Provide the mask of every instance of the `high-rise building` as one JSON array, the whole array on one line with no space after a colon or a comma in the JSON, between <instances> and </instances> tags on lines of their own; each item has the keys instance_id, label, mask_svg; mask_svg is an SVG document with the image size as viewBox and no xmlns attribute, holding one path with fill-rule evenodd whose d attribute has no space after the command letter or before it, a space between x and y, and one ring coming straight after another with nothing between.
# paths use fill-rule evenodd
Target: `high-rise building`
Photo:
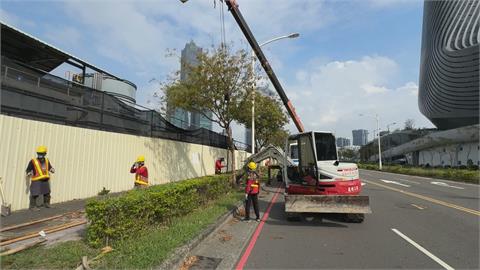
<instances>
[{"instance_id":1,"label":"high-rise building","mask_svg":"<svg viewBox=\"0 0 480 270\"><path fill-rule=\"evenodd\" d=\"M368 140L368 131L364 129L361 129L357 130L352 130L353 144L353 145L358 146L362 146L366 144Z\"/></svg>"},{"instance_id":2,"label":"high-rise building","mask_svg":"<svg viewBox=\"0 0 480 270\"><path fill-rule=\"evenodd\" d=\"M172 108L167 105L168 111L169 121L175 125L182 128L187 129L191 129L204 128L212 130L212 121L200 113L194 112L189 112L179 108ZM187 43L181 53L181 59L180 80L187 80L189 72L188 69L193 66L198 65L197 55L202 52L202 48L198 47L193 41L189 41L191 42ZM210 112L209 117L213 114Z\"/></svg>"},{"instance_id":3,"label":"high-rise building","mask_svg":"<svg viewBox=\"0 0 480 270\"><path fill-rule=\"evenodd\" d=\"M189 125L188 112L182 109L178 108L169 108L168 115L168 121L174 125L183 129L188 129Z\"/></svg>"},{"instance_id":4,"label":"high-rise building","mask_svg":"<svg viewBox=\"0 0 480 270\"><path fill-rule=\"evenodd\" d=\"M345 147L350 146L350 139L341 137L337 137L336 140L337 147Z\"/></svg>"},{"instance_id":5,"label":"high-rise building","mask_svg":"<svg viewBox=\"0 0 480 270\"><path fill-rule=\"evenodd\" d=\"M420 70L418 102L421 113L427 117L438 129L442 130L477 124L479 123L479 50L480 37L479 32L480 2L477 0L465 0L463 1L424 1L424 9L423 28Z\"/></svg>"}]
</instances>

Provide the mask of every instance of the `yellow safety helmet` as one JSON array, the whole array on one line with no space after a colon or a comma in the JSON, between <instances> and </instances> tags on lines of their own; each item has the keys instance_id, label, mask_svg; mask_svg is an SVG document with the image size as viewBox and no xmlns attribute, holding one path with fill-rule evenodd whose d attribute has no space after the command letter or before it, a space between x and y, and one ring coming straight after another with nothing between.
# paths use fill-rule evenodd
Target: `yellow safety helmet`
<instances>
[{"instance_id":1,"label":"yellow safety helmet","mask_svg":"<svg viewBox=\"0 0 480 270\"><path fill-rule=\"evenodd\" d=\"M137 157L136 162L145 162L145 157L142 155Z\"/></svg>"},{"instance_id":2,"label":"yellow safety helmet","mask_svg":"<svg viewBox=\"0 0 480 270\"><path fill-rule=\"evenodd\" d=\"M249 162L248 165L247 165L250 170L256 170L257 166L257 164L256 163L252 161L253 162Z\"/></svg>"},{"instance_id":3,"label":"yellow safety helmet","mask_svg":"<svg viewBox=\"0 0 480 270\"><path fill-rule=\"evenodd\" d=\"M39 145L36 149L36 153L46 153L47 151L47 147L42 145L40 147Z\"/></svg>"}]
</instances>

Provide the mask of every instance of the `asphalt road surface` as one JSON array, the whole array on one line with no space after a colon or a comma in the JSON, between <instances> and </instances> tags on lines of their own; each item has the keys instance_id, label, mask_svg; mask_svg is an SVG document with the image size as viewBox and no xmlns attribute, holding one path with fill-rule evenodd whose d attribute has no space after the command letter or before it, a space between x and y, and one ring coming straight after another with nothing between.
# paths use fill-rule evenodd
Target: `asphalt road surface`
<instances>
[{"instance_id":1,"label":"asphalt road surface","mask_svg":"<svg viewBox=\"0 0 480 270\"><path fill-rule=\"evenodd\" d=\"M363 194L370 196L370 202L373 213L366 216L365 220L362 224L347 223L335 216L327 216L315 215L305 218L298 222L288 222L283 211L283 195L278 196L260 233L254 242L250 254L243 257L245 269L259 268L282 269L305 268L311 269L330 268L357 268L369 269L376 268L387 269L396 268L419 269L480 269L479 258L479 189L476 185L411 176L361 170L360 177L364 181Z\"/></svg>"}]
</instances>

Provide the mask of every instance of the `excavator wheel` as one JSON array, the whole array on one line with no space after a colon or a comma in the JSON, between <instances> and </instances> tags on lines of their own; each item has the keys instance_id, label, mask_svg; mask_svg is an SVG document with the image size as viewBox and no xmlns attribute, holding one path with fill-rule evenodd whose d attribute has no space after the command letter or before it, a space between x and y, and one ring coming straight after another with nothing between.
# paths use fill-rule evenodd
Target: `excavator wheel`
<instances>
[{"instance_id":1,"label":"excavator wheel","mask_svg":"<svg viewBox=\"0 0 480 270\"><path fill-rule=\"evenodd\" d=\"M364 221L365 215L360 213L361 214L345 214L344 219L346 222L353 223L362 223Z\"/></svg>"}]
</instances>

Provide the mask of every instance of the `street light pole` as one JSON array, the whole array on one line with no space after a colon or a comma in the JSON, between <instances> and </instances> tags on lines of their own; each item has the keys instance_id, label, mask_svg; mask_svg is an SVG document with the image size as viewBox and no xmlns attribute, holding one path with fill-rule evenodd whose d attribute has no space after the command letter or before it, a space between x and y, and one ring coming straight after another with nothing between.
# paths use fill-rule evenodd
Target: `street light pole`
<instances>
[{"instance_id":1,"label":"street light pole","mask_svg":"<svg viewBox=\"0 0 480 270\"><path fill-rule=\"evenodd\" d=\"M255 102L255 88L256 86L255 81L252 90L252 114L251 137L251 141L252 155L255 154L255 106L254 108ZM289 38L295 38L299 37L299 33L293 33L291 34L277 37L269 40L260 44L259 47L261 47L268 44L282 39ZM255 68L255 60L256 56L254 51L252 49L251 53L252 57L251 68L252 75L254 74Z\"/></svg>"},{"instance_id":2,"label":"street light pole","mask_svg":"<svg viewBox=\"0 0 480 270\"><path fill-rule=\"evenodd\" d=\"M382 158L381 153L381 143L379 123L379 118L378 114L375 114L376 121L377 125L378 135L378 142L379 164L379 169L382 170Z\"/></svg>"},{"instance_id":3,"label":"street light pole","mask_svg":"<svg viewBox=\"0 0 480 270\"><path fill-rule=\"evenodd\" d=\"M379 169L382 170L382 164L381 147L380 129L379 121L379 117L377 113L376 112L375 116L359 114L359 116L370 116L375 118L377 127L378 148L379 164Z\"/></svg>"}]
</instances>

